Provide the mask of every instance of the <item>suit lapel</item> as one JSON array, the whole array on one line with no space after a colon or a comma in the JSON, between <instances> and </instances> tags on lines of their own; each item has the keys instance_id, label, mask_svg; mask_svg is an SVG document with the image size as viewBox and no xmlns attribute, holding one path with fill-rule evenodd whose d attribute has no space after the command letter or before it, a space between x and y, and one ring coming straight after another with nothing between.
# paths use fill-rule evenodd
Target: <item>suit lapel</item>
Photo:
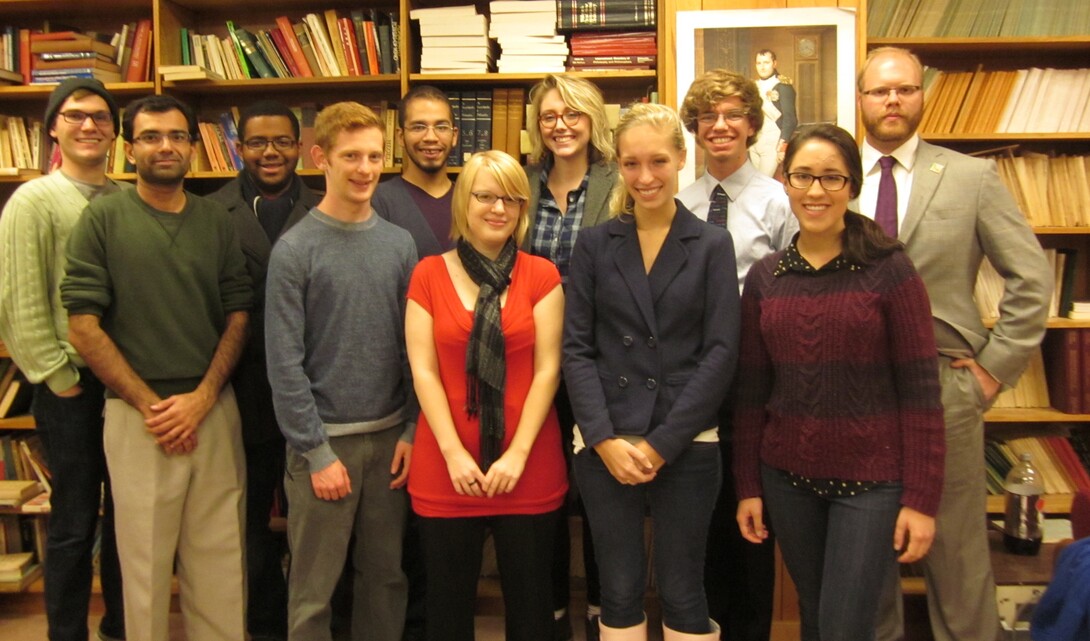
<instances>
[{"instance_id":1,"label":"suit lapel","mask_svg":"<svg viewBox=\"0 0 1090 641\"><path fill-rule=\"evenodd\" d=\"M692 225L694 221L702 225L706 224L683 208L679 207L666 238L648 276L652 301L657 302L666 289L686 263L688 258L688 252L685 243L688 239L699 236L700 229Z\"/></svg>"},{"instance_id":2,"label":"suit lapel","mask_svg":"<svg viewBox=\"0 0 1090 641\"><path fill-rule=\"evenodd\" d=\"M611 243L615 248L613 253L616 266L625 281L638 308L652 334L657 334L652 294L649 279L645 274L642 255L634 222L626 222L615 218L608 223L611 237Z\"/></svg>"},{"instance_id":3,"label":"suit lapel","mask_svg":"<svg viewBox=\"0 0 1090 641\"><path fill-rule=\"evenodd\" d=\"M599 162L591 164L586 197L584 205L584 215L582 223L583 227L595 226L603 222L607 217L609 212L607 204L615 179L615 172L612 166Z\"/></svg>"},{"instance_id":4,"label":"suit lapel","mask_svg":"<svg viewBox=\"0 0 1090 641\"><path fill-rule=\"evenodd\" d=\"M906 244L922 218L940 183L945 169L944 152L942 148L920 141L913 172L912 185L905 217L900 229L899 240Z\"/></svg>"}]
</instances>

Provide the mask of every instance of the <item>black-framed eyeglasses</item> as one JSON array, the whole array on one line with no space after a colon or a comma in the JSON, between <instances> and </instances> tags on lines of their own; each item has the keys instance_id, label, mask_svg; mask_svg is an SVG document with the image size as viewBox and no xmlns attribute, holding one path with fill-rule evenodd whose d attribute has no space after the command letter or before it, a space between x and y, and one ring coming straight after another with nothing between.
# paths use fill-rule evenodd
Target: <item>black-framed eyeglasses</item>
<instances>
[{"instance_id":1,"label":"black-framed eyeglasses","mask_svg":"<svg viewBox=\"0 0 1090 641\"><path fill-rule=\"evenodd\" d=\"M174 131L166 133L156 132L146 132L134 137L134 141L143 144L151 146L161 145L163 140L167 139L170 143L180 145L189 143L192 139L189 133L184 131Z\"/></svg>"},{"instance_id":2,"label":"black-framed eyeglasses","mask_svg":"<svg viewBox=\"0 0 1090 641\"><path fill-rule=\"evenodd\" d=\"M108 111L99 111L91 113L78 110L68 110L60 113L66 123L76 125L82 125L90 117L96 125L101 125L112 124L113 120L112 114Z\"/></svg>"},{"instance_id":3,"label":"black-framed eyeglasses","mask_svg":"<svg viewBox=\"0 0 1090 641\"><path fill-rule=\"evenodd\" d=\"M471 192L474 198L480 203L491 207L499 200L503 202L504 207L508 209L513 209L518 207L526 200L522 198L513 196L499 196L490 192L480 191L476 192Z\"/></svg>"},{"instance_id":4,"label":"black-framed eyeglasses","mask_svg":"<svg viewBox=\"0 0 1090 641\"><path fill-rule=\"evenodd\" d=\"M915 96L922 88L918 85L902 85L894 87L879 87L862 91L863 95L871 99L882 100L886 99L891 93L895 93L898 98L909 98Z\"/></svg>"},{"instance_id":5,"label":"black-framed eyeglasses","mask_svg":"<svg viewBox=\"0 0 1090 641\"><path fill-rule=\"evenodd\" d=\"M793 188L802 190L810 188L816 179L825 191L830 192L840 191L849 183L849 177L841 175L831 174L816 176L808 173L798 172L792 172L786 174L788 185Z\"/></svg>"},{"instance_id":6,"label":"black-framed eyeglasses","mask_svg":"<svg viewBox=\"0 0 1090 641\"><path fill-rule=\"evenodd\" d=\"M562 120L565 125L569 127L575 126L581 119L584 114L576 110L567 110L562 114L558 114L554 112L549 112L541 114L538 119L539 123L546 128L552 128L556 126L558 120Z\"/></svg>"},{"instance_id":7,"label":"black-framed eyeglasses","mask_svg":"<svg viewBox=\"0 0 1090 641\"><path fill-rule=\"evenodd\" d=\"M271 143L277 151L286 151L299 145L295 139L288 136L283 136L272 139L262 138L261 137L248 139L242 143L246 148L252 151L264 151Z\"/></svg>"},{"instance_id":8,"label":"black-framed eyeglasses","mask_svg":"<svg viewBox=\"0 0 1090 641\"><path fill-rule=\"evenodd\" d=\"M404 130L409 133L416 136L423 135L430 129L438 136L446 137L452 134L456 128L449 123L444 122L433 125L421 123L413 123L406 126Z\"/></svg>"},{"instance_id":9,"label":"black-framed eyeglasses","mask_svg":"<svg viewBox=\"0 0 1090 641\"><path fill-rule=\"evenodd\" d=\"M743 120L749 113L749 109L734 109L722 113L714 112L707 112L699 114L696 118L697 123L704 126L715 126L722 117L727 123L737 123Z\"/></svg>"}]
</instances>

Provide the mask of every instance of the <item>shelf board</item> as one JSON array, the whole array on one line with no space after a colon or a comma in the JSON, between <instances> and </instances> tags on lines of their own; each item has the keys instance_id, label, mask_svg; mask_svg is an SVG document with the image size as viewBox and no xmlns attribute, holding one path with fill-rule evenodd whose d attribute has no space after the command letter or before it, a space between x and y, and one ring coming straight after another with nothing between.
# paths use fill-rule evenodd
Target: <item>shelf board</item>
<instances>
[{"instance_id":1,"label":"shelf board","mask_svg":"<svg viewBox=\"0 0 1090 641\"><path fill-rule=\"evenodd\" d=\"M339 90L348 87L366 86L372 88L379 86L400 91L400 74L384 74L351 77L265 78L239 80L208 80L179 82L171 81L162 83L163 89L181 93L210 94L233 94L275 91L292 92L313 92L323 90Z\"/></svg>"},{"instance_id":2,"label":"shelf board","mask_svg":"<svg viewBox=\"0 0 1090 641\"><path fill-rule=\"evenodd\" d=\"M993 52L1000 49L1007 51L1030 52L1069 51L1090 50L1090 36L1045 36L1041 37L1002 37L998 38L976 37L963 37L959 38L941 37L871 38L867 37L867 48L872 49L884 46L894 46L908 48L917 53Z\"/></svg>"},{"instance_id":3,"label":"shelf board","mask_svg":"<svg viewBox=\"0 0 1090 641\"><path fill-rule=\"evenodd\" d=\"M477 74L430 74L412 73L409 78L410 82L422 82L432 84L478 83L486 82L492 85L532 85L545 77L546 73L499 73ZM654 82L657 78L657 70L620 70L608 72L567 72L563 75L579 77L596 82L608 82L612 81L625 82L635 79L647 79Z\"/></svg>"},{"instance_id":4,"label":"shelf board","mask_svg":"<svg viewBox=\"0 0 1090 641\"><path fill-rule=\"evenodd\" d=\"M994 408L984 413L984 421L988 423L1038 423L1061 422L1090 422L1090 414L1068 414L1052 408Z\"/></svg>"},{"instance_id":5,"label":"shelf board","mask_svg":"<svg viewBox=\"0 0 1090 641\"><path fill-rule=\"evenodd\" d=\"M1046 322L1046 327L1050 329L1073 329L1086 328L1090 327L1090 321L1080 320L1075 320L1063 317L1050 317ZM995 326L997 319L993 318L989 318L982 321L985 327L992 328Z\"/></svg>"},{"instance_id":6,"label":"shelf board","mask_svg":"<svg viewBox=\"0 0 1090 641\"><path fill-rule=\"evenodd\" d=\"M1072 506L1074 495L1070 494L1052 494L1043 496L1044 506L1043 510L1045 514L1069 514ZM987 498L987 512L990 514L1003 514L1005 510L1004 496L1000 495L989 495Z\"/></svg>"},{"instance_id":7,"label":"shelf board","mask_svg":"<svg viewBox=\"0 0 1090 641\"><path fill-rule=\"evenodd\" d=\"M1067 235L1090 234L1090 226L1038 226L1033 228L1033 232L1038 235Z\"/></svg>"},{"instance_id":8,"label":"shelf board","mask_svg":"<svg viewBox=\"0 0 1090 641\"><path fill-rule=\"evenodd\" d=\"M0 430L31 430L35 429L35 424L33 416L28 415L0 419Z\"/></svg>"},{"instance_id":9,"label":"shelf board","mask_svg":"<svg viewBox=\"0 0 1090 641\"><path fill-rule=\"evenodd\" d=\"M0 99L7 100L36 100L45 101L49 95L56 87L57 83L37 84L6 86L0 87ZM123 96L142 95L154 92L155 87L154 82L138 82L106 83L106 87L114 96Z\"/></svg>"},{"instance_id":10,"label":"shelf board","mask_svg":"<svg viewBox=\"0 0 1090 641\"><path fill-rule=\"evenodd\" d=\"M1027 132L1023 133L962 133L958 134L921 132L921 137L930 142L956 143L961 142L1057 142L1090 141L1090 132L1042 133Z\"/></svg>"}]
</instances>

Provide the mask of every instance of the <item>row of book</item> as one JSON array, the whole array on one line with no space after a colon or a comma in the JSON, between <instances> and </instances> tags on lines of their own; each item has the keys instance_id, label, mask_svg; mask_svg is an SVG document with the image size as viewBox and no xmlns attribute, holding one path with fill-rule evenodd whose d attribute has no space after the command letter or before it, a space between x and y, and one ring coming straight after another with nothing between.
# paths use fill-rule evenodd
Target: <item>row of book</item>
<instances>
[{"instance_id":1,"label":"row of book","mask_svg":"<svg viewBox=\"0 0 1090 641\"><path fill-rule=\"evenodd\" d=\"M120 31L114 33L100 32L80 32L75 30L43 31L6 27L0 37L0 67L9 72L0 74L0 80L13 84L41 84L56 83L72 77L96 78L104 82L141 82L149 79L153 35L151 19L123 24Z\"/></svg>"},{"instance_id":2,"label":"row of book","mask_svg":"<svg viewBox=\"0 0 1090 641\"><path fill-rule=\"evenodd\" d=\"M165 80L279 78L308 77L343 77L399 73L400 68L399 53L399 21L396 13L372 9L351 9L346 16L332 8L320 13L309 13L301 20L293 23L288 16L276 17L276 26L269 29L248 29L235 26L234 21L226 21L228 37L221 38L212 34L201 35L186 28L180 30L180 59L183 66L194 65L206 71L204 78L183 69L159 69ZM190 73L184 77L178 74Z\"/></svg>"},{"instance_id":3,"label":"row of book","mask_svg":"<svg viewBox=\"0 0 1090 641\"><path fill-rule=\"evenodd\" d=\"M1018 463L1023 453L1029 453L1044 485L1046 494L1073 494L1083 490L1090 491L1090 474L1087 467L1090 462L1090 444L1084 430L1075 429L1069 437L1056 434L1007 438L1002 440L992 439L985 440L985 457L988 493L995 495L1003 494L1003 482L1013 465ZM1057 431L1044 428L1045 432Z\"/></svg>"},{"instance_id":4,"label":"row of book","mask_svg":"<svg viewBox=\"0 0 1090 641\"><path fill-rule=\"evenodd\" d=\"M1024 152L1019 155L1009 153L995 157L1000 176L1032 226L1058 226L1075 227L1090 226L1090 155L1064 155L1054 156L1031 152Z\"/></svg>"},{"instance_id":5,"label":"row of book","mask_svg":"<svg viewBox=\"0 0 1090 641\"><path fill-rule=\"evenodd\" d=\"M32 118L26 119L22 117L0 115L0 174L16 175L28 171L42 171L42 150L47 147L41 119Z\"/></svg>"},{"instance_id":6,"label":"row of book","mask_svg":"<svg viewBox=\"0 0 1090 641\"><path fill-rule=\"evenodd\" d=\"M462 166L474 152L496 149L504 151L516 158L520 158L522 153L526 90L522 88L497 88L490 90L468 91L451 91L447 93L459 132L458 149L454 150L448 158L448 166Z\"/></svg>"},{"instance_id":7,"label":"row of book","mask_svg":"<svg viewBox=\"0 0 1090 641\"><path fill-rule=\"evenodd\" d=\"M1006 71L986 71L980 66L974 71L945 71L929 69L925 74L927 108L920 124L920 131L926 134L998 133L1062 133L1090 131L1090 68L1070 69L1036 68Z\"/></svg>"},{"instance_id":8,"label":"row of book","mask_svg":"<svg viewBox=\"0 0 1090 641\"><path fill-rule=\"evenodd\" d=\"M657 37L653 31L627 31L623 32L588 32L572 34L570 41L571 55L568 69L577 71L649 70L657 68Z\"/></svg>"},{"instance_id":9,"label":"row of book","mask_svg":"<svg viewBox=\"0 0 1090 641\"><path fill-rule=\"evenodd\" d=\"M1090 366L1090 328L1050 329L1041 346L1047 362L1046 376L1050 392L1051 406L1058 410L1072 414L1090 414L1090 382L1087 381L1086 368Z\"/></svg>"},{"instance_id":10,"label":"row of book","mask_svg":"<svg viewBox=\"0 0 1090 641\"><path fill-rule=\"evenodd\" d=\"M896 38L919 37L1026 37L1080 35L1090 33L1090 3L1065 0L871 0L868 4L867 36Z\"/></svg>"}]
</instances>

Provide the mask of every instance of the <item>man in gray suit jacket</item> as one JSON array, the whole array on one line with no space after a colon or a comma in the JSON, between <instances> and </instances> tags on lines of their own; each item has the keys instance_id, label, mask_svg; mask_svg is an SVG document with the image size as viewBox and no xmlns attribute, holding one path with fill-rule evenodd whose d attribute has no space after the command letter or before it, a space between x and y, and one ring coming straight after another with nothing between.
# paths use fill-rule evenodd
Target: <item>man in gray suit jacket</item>
<instances>
[{"instance_id":1,"label":"man in gray suit jacket","mask_svg":"<svg viewBox=\"0 0 1090 641\"><path fill-rule=\"evenodd\" d=\"M896 219L889 219L924 281L930 297L938 346L947 442L944 487L933 546L924 561L932 631L936 641L994 641L1000 631L986 530L982 415L1000 390L1014 385L1043 336L1052 286L1052 274L1038 241L997 174L995 163L922 142L916 132L923 112L922 68L918 59L906 50L887 47L871 51L858 76L857 97L866 132L862 150L865 179L859 202L861 213L878 218L879 201L886 199L890 182L894 185ZM1006 280L999 318L991 332L983 325L972 296L978 269L985 256ZM878 641L903 639L899 582L891 575L880 617ZM893 175L880 190L882 171Z\"/></svg>"}]
</instances>

